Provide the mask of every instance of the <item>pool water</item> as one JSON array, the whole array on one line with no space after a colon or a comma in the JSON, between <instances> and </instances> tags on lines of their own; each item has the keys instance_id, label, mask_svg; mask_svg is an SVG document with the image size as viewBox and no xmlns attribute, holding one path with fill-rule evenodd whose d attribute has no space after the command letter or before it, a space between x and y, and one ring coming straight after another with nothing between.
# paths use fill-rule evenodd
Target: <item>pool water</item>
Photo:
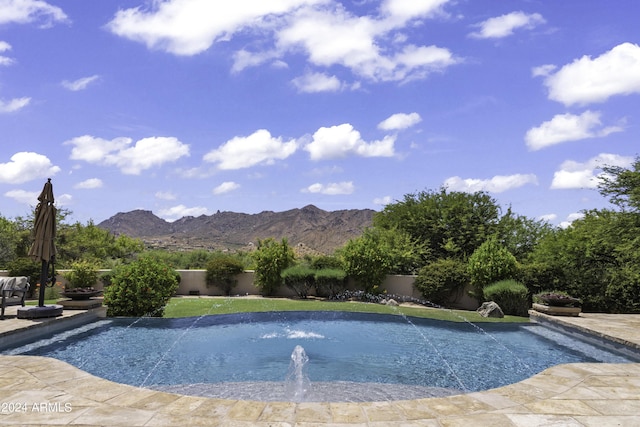
<instances>
[{"instance_id":1,"label":"pool water","mask_svg":"<svg viewBox=\"0 0 640 427\"><path fill-rule=\"evenodd\" d=\"M334 312L270 312L266 313L247 313L176 319L143 318L139 319L118 318L99 321L4 353L47 356L60 359L99 377L136 386L171 389L179 386L228 383L267 384L284 381L295 345L303 347L309 359L305 371L312 383L372 383L428 389L440 389L458 393L484 390L518 382L554 365L578 362L626 363L628 359L534 324L486 323L479 327L465 322L457 323L389 315Z\"/></svg>"}]
</instances>

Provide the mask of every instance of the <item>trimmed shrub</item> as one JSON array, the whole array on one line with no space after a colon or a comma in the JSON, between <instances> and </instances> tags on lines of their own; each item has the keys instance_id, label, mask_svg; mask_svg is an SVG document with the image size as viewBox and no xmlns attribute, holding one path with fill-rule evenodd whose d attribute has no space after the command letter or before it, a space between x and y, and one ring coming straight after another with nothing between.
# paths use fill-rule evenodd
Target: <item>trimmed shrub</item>
<instances>
[{"instance_id":1,"label":"trimmed shrub","mask_svg":"<svg viewBox=\"0 0 640 427\"><path fill-rule=\"evenodd\" d=\"M422 293L423 298L435 304L444 305L452 299L455 300L457 295L461 294L466 286L469 282L469 276L466 263L455 259L439 259L427 265L420 269L413 285Z\"/></svg>"},{"instance_id":2,"label":"trimmed shrub","mask_svg":"<svg viewBox=\"0 0 640 427\"><path fill-rule=\"evenodd\" d=\"M473 286L473 296L480 302L487 300L483 292L484 288L490 284L503 280L515 278L517 270L517 262L514 256L493 237L486 241L469 257L468 266L471 283Z\"/></svg>"},{"instance_id":3,"label":"trimmed shrub","mask_svg":"<svg viewBox=\"0 0 640 427\"><path fill-rule=\"evenodd\" d=\"M259 240L257 249L252 253L252 257L255 263L255 277L254 282L263 296L269 296L273 294L282 283L281 272L294 263L294 254L286 239L283 238L280 244L270 237L263 240Z\"/></svg>"},{"instance_id":4,"label":"trimmed shrub","mask_svg":"<svg viewBox=\"0 0 640 427\"><path fill-rule=\"evenodd\" d=\"M344 270L336 268L324 268L315 271L314 278L316 291L316 295L332 298L344 291L346 287L346 273Z\"/></svg>"},{"instance_id":5,"label":"trimmed shrub","mask_svg":"<svg viewBox=\"0 0 640 427\"><path fill-rule=\"evenodd\" d=\"M315 270L330 269L342 269L342 261L338 257L330 255L319 255L311 258L310 263L310 267Z\"/></svg>"},{"instance_id":6,"label":"trimmed shrub","mask_svg":"<svg viewBox=\"0 0 640 427\"><path fill-rule=\"evenodd\" d=\"M82 288L92 288L95 286L99 276L98 267L93 262L86 260L81 260L71 263L71 270L65 273L64 276L68 282L67 290Z\"/></svg>"},{"instance_id":7,"label":"trimmed shrub","mask_svg":"<svg viewBox=\"0 0 640 427\"><path fill-rule=\"evenodd\" d=\"M285 285L286 286L291 289L301 298L307 298L310 289L313 288L315 271L306 265L295 265L284 270L281 275Z\"/></svg>"},{"instance_id":8,"label":"trimmed shrub","mask_svg":"<svg viewBox=\"0 0 640 427\"><path fill-rule=\"evenodd\" d=\"M231 256L223 255L219 255L210 260L207 264L206 269L206 282L207 286L217 286L223 291L224 295L230 295L232 290L238 283L236 276L244 271L244 265L237 259Z\"/></svg>"},{"instance_id":9,"label":"trimmed shrub","mask_svg":"<svg viewBox=\"0 0 640 427\"><path fill-rule=\"evenodd\" d=\"M492 284L483 289L486 301L494 301L500 306L504 314L519 316L527 316L529 307L528 289L523 284L514 280L504 280Z\"/></svg>"},{"instance_id":10,"label":"trimmed shrub","mask_svg":"<svg viewBox=\"0 0 640 427\"><path fill-rule=\"evenodd\" d=\"M7 268L9 276L13 277L18 276L24 276L28 277L29 283L31 285L27 294L27 298L32 298L36 293L35 291L40 280L42 264L38 261L34 261L30 258L22 257L14 260L9 263Z\"/></svg>"},{"instance_id":11,"label":"trimmed shrub","mask_svg":"<svg viewBox=\"0 0 640 427\"><path fill-rule=\"evenodd\" d=\"M118 316L139 317L143 316L162 317L165 306L177 289L179 282L177 277L178 273L166 264L151 257L144 257L120 268L112 278L112 283L104 290L104 301L108 307L107 316Z\"/></svg>"}]
</instances>

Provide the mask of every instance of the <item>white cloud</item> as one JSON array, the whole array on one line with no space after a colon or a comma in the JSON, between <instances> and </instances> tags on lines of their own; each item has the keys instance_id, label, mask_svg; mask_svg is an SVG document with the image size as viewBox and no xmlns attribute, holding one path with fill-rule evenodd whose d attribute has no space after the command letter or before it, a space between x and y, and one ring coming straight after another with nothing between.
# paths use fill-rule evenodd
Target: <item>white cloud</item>
<instances>
[{"instance_id":1,"label":"white cloud","mask_svg":"<svg viewBox=\"0 0 640 427\"><path fill-rule=\"evenodd\" d=\"M500 193L509 190L521 187L528 184L533 184L537 185L538 181L536 175L532 174L516 174L512 175L504 176L497 175L490 179L472 179L474 178L463 179L457 176L451 177L446 179L443 186L452 191L458 191L472 193L480 191L485 191L495 193Z\"/></svg>"},{"instance_id":2,"label":"white cloud","mask_svg":"<svg viewBox=\"0 0 640 427\"><path fill-rule=\"evenodd\" d=\"M14 59L1 55L0 56L0 66L7 66L11 65L15 62ZM8 43L0 40L0 53L6 51L11 50L11 45Z\"/></svg>"},{"instance_id":3,"label":"white cloud","mask_svg":"<svg viewBox=\"0 0 640 427\"><path fill-rule=\"evenodd\" d=\"M556 220L557 218L557 214L548 214L544 215L541 215L538 219L543 221L552 222Z\"/></svg>"},{"instance_id":4,"label":"white cloud","mask_svg":"<svg viewBox=\"0 0 640 427\"><path fill-rule=\"evenodd\" d=\"M78 183L74 185L75 190L76 189L92 189L99 188L103 187L103 181L98 178L91 178L84 181Z\"/></svg>"},{"instance_id":5,"label":"white cloud","mask_svg":"<svg viewBox=\"0 0 640 427\"><path fill-rule=\"evenodd\" d=\"M307 93L328 92L334 92L338 91L342 88L342 84L336 76L329 76L323 73L308 72L301 76L293 79L292 82L299 92Z\"/></svg>"},{"instance_id":6,"label":"white cloud","mask_svg":"<svg viewBox=\"0 0 640 427\"><path fill-rule=\"evenodd\" d=\"M633 162L633 158L631 157L605 153L602 153L594 157L583 163L570 160L564 162L560 165L560 169L554 173L550 189L569 189L592 188L597 188L603 172L597 173L604 166L617 166L626 168L631 166Z\"/></svg>"},{"instance_id":7,"label":"white cloud","mask_svg":"<svg viewBox=\"0 0 640 427\"><path fill-rule=\"evenodd\" d=\"M2 0L0 3L0 25L10 23L16 23L23 24L37 21L42 22L41 27L48 27L57 22L68 22L68 17L58 6L53 6L42 0Z\"/></svg>"},{"instance_id":8,"label":"white cloud","mask_svg":"<svg viewBox=\"0 0 640 427\"><path fill-rule=\"evenodd\" d=\"M0 114L5 113L9 113L17 111L27 106L30 102L31 98L27 97L17 98L11 100L7 102L0 100Z\"/></svg>"},{"instance_id":9,"label":"white cloud","mask_svg":"<svg viewBox=\"0 0 640 427\"><path fill-rule=\"evenodd\" d=\"M482 39L491 38L503 38L512 35L515 29L531 29L546 22L544 18L539 13L527 14L521 11L518 11L496 17L490 18L480 23L475 25L479 30L469 34L470 37Z\"/></svg>"},{"instance_id":10,"label":"white cloud","mask_svg":"<svg viewBox=\"0 0 640 427\"><path fill-rule=\"evenodd\" d=\"M204 207L187 207L183 204L175 206L165 209L163 209L158 212L158 216L170 222L172 222L183 217L188 216L193 216L195 217L203 215L208 215L209 213L208 209Z\"/></svg>"},{"instance_id":11,"label":"white cloud","mask_svg":"<svg viewBox=\"0 0 640 427\"><path fill-rule=\"evenodd\" d=\"M159 191L155 193L155 197L161 200L165 200L169 201L174 200L178 197L175 194L169 191Z\"/></svg>"},{"instance_id":12,"label":"white cloud","mask_svg":"<svg viewBox=\"0 0 640 427\"><path fill-rule=\"evenodd\" d=\"M216 195L224 194L235 190L239 188L240 188L240 184L236 183L232 181L227 181L222 183L213 189L213 194Z\"/></svg>"},{"instance_id":13,"label":"white cloud","mask_svg":"<svg viewBox=\"0 0 640 427\"><path fill-rule=\"evenodd\" d=\"M86 89L88 85L98 80L101 77L98 75L92 75L92 76L81 78L74 81L68 81L66 80L61 83L63 87L69 90L74 91L78 91Z\"/></svg>"},{"instance_id":14,"label":"white cloud","mask_svg":"<svg viewBox=\"0 0 640 427\"><path fill-rule=\"evenodd\" d=\"M319 128L313 135L312 141L303 148L309 152L312 160L319 160L344 157L352 154L364 157L390 157L394 155L394 149L395 137L387 136L380 141L367 142L362 139L360 133L354 129L352 125L347 123L336 126Z\"/></svg>"},{"instance_id":15,"label":"white cloud","mask_svg":"<svg viewBox=\"0 0 640 427\"><path fill-rule=\"evenodd\" d=\"M576 212L577 213L572 213L567 216L567 219L559 224L559 227L563 228L567 228L572 225L573 222L580 219L584 218L585 214L584 213Z\"/></svg>"},{"instance_id":16,"label":"white cloud","mask_svg":"<svg viewBox=\"0 0 640 427\"><path fill-rule=\"evenodd\" d=\"M32 152L18 152L11 157L9 163L0 163L0 183L19 184L41 178L48 178L58 173L61 169L57 166L52 165L51 161L46 156Z\"/></svg>"},{"instance_id":17,"label":"white cloud","mask_svg":"<svg viewBox=\"0 0 640 427\"><path fill-rule=\"evenodd\" d=\"M178 55L195 55L207 50L216 43L229 40L240 33L245 37L256 36L255 51L243 49L234 54L232 72L239 72L246 68L270 62L278 65L287 64L281 59L287 55L303 53L311 64L321 67L341 65L359 76L375 81L401 81L424 77L433 71L440 71L460 61L447 49L431 46L414 46L396 33L411 25L419 25L415 18L430 18L443 14L442 7L448 0L386 0L376 15L357 16L346 10L341 3L333 0L240 0L230 3L215 2L207 0L169 0L161 2L152 2L147 8L137 7L118 11L107 27L115 34L144 44L151 49L159 49ZM331 79L323 82L335 89L336 82ZM304 89L316 87L298 80Z\"/></svg>"},{"instance_id":18,"label":"white cloud","mask_svg":"<svg viewBox=\"0 0 640 427\"><path fill-rule=\"evenodd\" d=\"M28 205L32 206L36 206L38 202L37 199L40 193L38 192L30 192L23 190L10 190L3 195L10 198L19 203Z\"/></svg>"},{"instance_id":19,"label":"white cloud","mask_svg":"<svg viewBox=\"0 0 640 427\"><path fill-rule=\"evenodd\" d=\"M303 192L324 194L327 195L345 195L352 194L355 189L353 182L347 182L331 183L327 184L315 183L302 190Z\"/></svg>"},{"instance_id":20,"label":"white cloud","mask_svg":"<svg viewBox=\"0 0 640 427\"><path fill-rule=\"evenodd\" d=\"M544 83L549 89L549 99L560 102L567 106L576 104L583 105L592 103L603 102L616 95L640 94L640 45L629 43L623 43L594 59L586 55L564 66L555 73L548 76Z\"/></svg>"},{"instance_id":21,"label":"white cloud","mask_svg":"<svg viewBox=\"0 0 640 427\"><path fill-rule=\"evenodd\" d=\"M557 69L557 66L551 64L547 64L545 65L534 67L532 69L532 77L544 77L548 76L554 71Z\"/></svg>"},{"instance_id":22,"label":"white cloud","mask_svg":"<svg viewBox=\"0 0 640 427\"><path fill-rule=\"evenodd\" d=\"M144 138L131 145L132 139L124 137L107 140L88 135L84 135L65 142L64 144L73 146L70 157L73 160L80 160L96 164L108 166L116 166L125 174L139 175L142 171L157 166L161 166L166 163L173 162L184 156L189 156L189 146L172 137L154 137Z\"/></svg>"},{"instance_id":23,"label":"white cloud","mask_svg":"<svg viewBox=\"0 0 640 427\"><path fill-rule=\"evenodd\" d=\"M525 141L528 147L533 150L537 150L560 143L598 137L603 137L615 132L619 132L624 129L620 126L601 127L600 112L593 112L588 110L580 115L576 115L568 113L556 115L549 121L543 122L540 126L529 129L525 136Z\"/></svg>"},{"instance_id":24,"label":"white cloud","mask_svg":"<svg viewBox=\"0 0 640 427\"><path fill-rule=\"evenodd\" d=\"M379 123L377 127L383 130L400 130L408 128L418 123L422 120L418 113L413 112L408 114L404 113L396 113Z\"/></svg>"},{"instance_id":25,"label":"white cloud","mask_svg":"<svg viewBox=\"0 0 640 427\"><path fill-rule=\"evenodd\" d=\"M272 165L276 160L282 160L292 155L297 150L298 144L296 140L291 140L283 143L282 138L273 138L268 130L261 129L246 137L235 137L228 141L218 148L207 153L203 158L204 162L217 163L218 168L224 170L230 170L246 168L260 164Z\"/></svg>"},{"instance_id":26,"label":"white cloud","mask_svg":"<svg viewBox=\"0 0 640 427\"><path fill-rule=\"evenodd\" d=\"M380 205L384 206L388 204L392 203L393 200L391 196L383 196L385 197L378 198L374 198L373 203L376 205Z\"/></svg>"}]
</instances>

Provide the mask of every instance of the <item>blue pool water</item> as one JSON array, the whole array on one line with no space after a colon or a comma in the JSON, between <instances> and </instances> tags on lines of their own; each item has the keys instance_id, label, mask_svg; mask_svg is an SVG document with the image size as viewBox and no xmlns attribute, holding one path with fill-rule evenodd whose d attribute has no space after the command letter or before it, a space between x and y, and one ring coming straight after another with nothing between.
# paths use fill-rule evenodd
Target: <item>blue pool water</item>
<instances>
[{"instance_id":1,"label":"blue pool water","mask_svg":"<svg viewBox=\"0 0 640 427\"><path fill-rule=\"evenodd\" d=\"M623 363L631 360L533 324L482 324L481 328L465 322L456 323L387 315L333 312L270 312L207 316L195 318L167 319L152 318L103 320L4 353L48 356L62 360L93 374L117 382L138 386L155 387L199 384L281 382L286 376L294 346L301 345L308 355L307 374L312 383L338 382L371 383L445 389L457 392L479 391L518 382L554 365L577 362Z\"/></svg>"}]
</instances>

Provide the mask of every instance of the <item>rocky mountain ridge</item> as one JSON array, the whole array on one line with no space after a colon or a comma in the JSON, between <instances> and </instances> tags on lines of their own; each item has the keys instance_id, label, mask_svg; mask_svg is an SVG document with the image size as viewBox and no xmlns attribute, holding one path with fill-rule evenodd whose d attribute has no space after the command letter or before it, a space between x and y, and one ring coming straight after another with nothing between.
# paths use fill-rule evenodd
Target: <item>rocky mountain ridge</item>
<instances>
[{"instance_id":1,"label":"rocky mountain ridge","mask_svg":"<svg viewBox=\"0 0 640 427\"><path fill-rule=\"evenodd\" d=\"M117 235L126 235L143 240L148 247L172 250L191 250L195 249L226 250L251 249L259 240L271 237L276 239L287 238L290 245L314 253L331 253L350 239L359 236L365 228L371 225L374 211L369 209L355 209L332 211L326 211L311 205L298 209L293 209L281 212L265 211L255 214L236 213L227 211L195 217L189 216L170 222L158 217L150 211L138 210L117 214L97 225Z\"/></svg>"}]
</instances>

